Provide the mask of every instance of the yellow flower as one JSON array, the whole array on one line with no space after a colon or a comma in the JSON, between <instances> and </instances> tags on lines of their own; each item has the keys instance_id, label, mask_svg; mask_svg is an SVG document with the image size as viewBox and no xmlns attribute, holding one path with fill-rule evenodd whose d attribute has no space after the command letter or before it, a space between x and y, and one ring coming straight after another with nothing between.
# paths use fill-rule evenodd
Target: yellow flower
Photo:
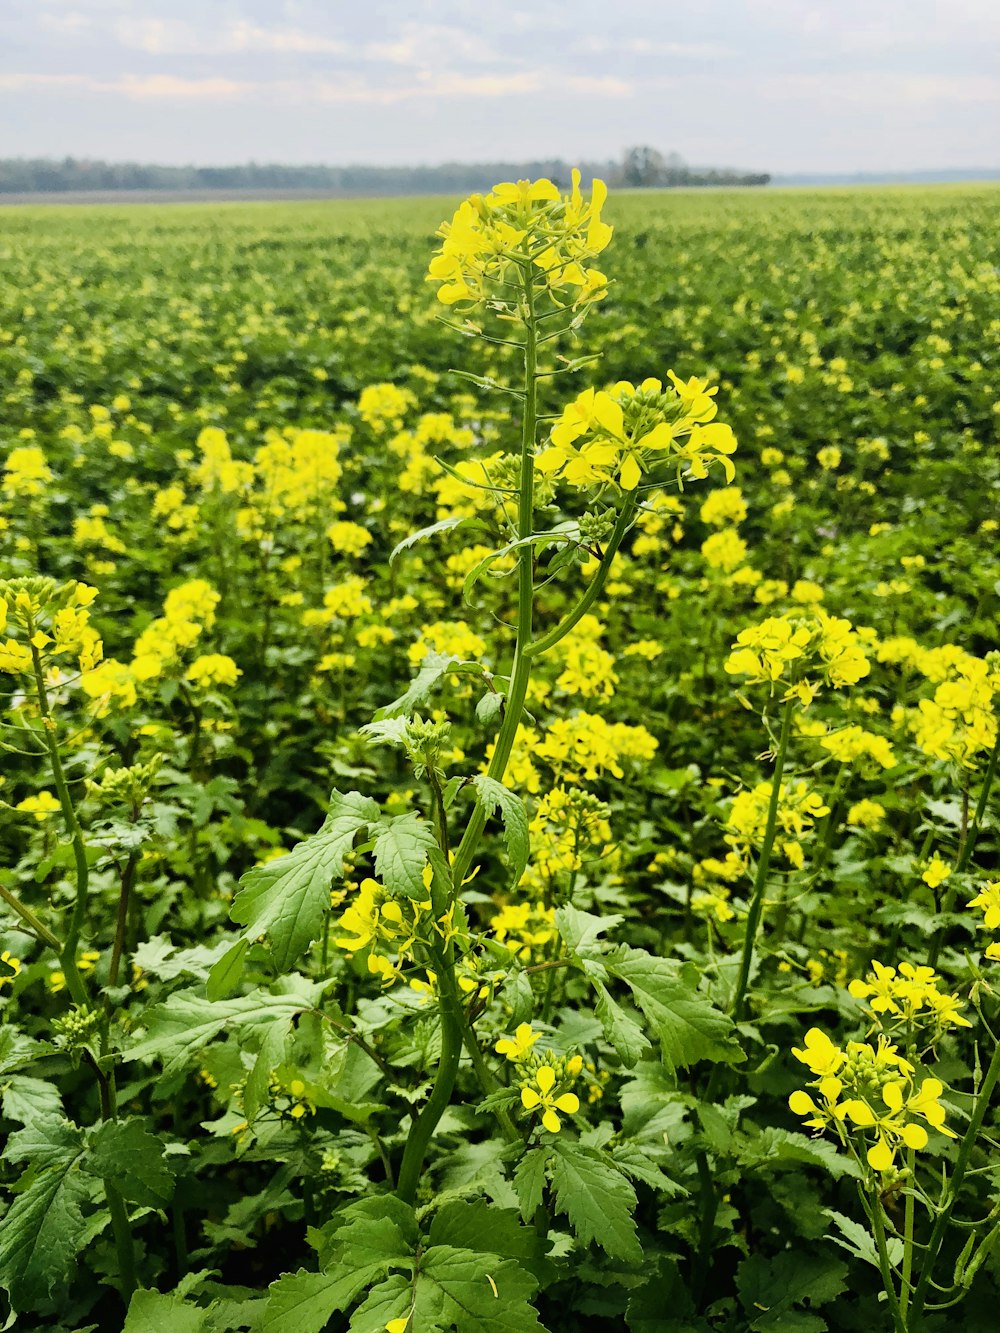
<instances>
[{"instance_id":1,"label":"yellow flower","mask_svg":"<svg viewBox=\"0 0 1000 1333\"><path fill-rule=\"evenodd\" d=\"M986 884L978 895L966 905L971 909L979 908L983 913L984 917L984 924L987 929L995 929L1000 927L1000 881L994 881Z\"/></svg>"},{"instance_id":2,"label":"yellow flower","mask_svg":"<svg viewBox=\"0 0 1000 1333\"><path fill-rule=\"evenodd\" d=\"M842 1067L846 1059L845 1053L831 1041L829 1037L819 1028L813 1027L807 1031L804 1041L804 1049L794 1047L791 1052L797 1059L808 1066L813 1073L822 1077L834 1074Z\"/></svg>"},{"instance_id":3,"label":"yellow flower","mask_svg":"<svg viewBox=\"0 0 1000 1333\"><path fill-rule=\"evenodd\" d=\"M541 1065L535 1072L533 1079L534 1087L528 1082L521 1085L521 1101L525 1109L531 1111L541 1109L543 1127L550 1132L555 1133L561 1129L561 1122L557 1111L570 1115L577 1113L580 1105L578 1097L572 1093L564 1093L555 1097L551 1094L556 1083L556 1072L550 1065Z\"/></svg>"},{"instance_id":4,"label":"yellow flower","mask_svg":"<svg viewBox=\"0 0 1000 1333\"><path fill-rule=\"evenodd\" d=\"M513 1062L517 1062L525 1057L539 1038L540 1034L533 1031L531 1025L527 1023L521 1023L516 1030L514 1038L505 1037L497 1041L494 1048L498 1054L502 1055Z\"/></svg>"},{"instance_id":5,"label":"yellow flower","mask_svg":"<svg viewBox=\"0 0 1000 1333\"><path fill-rule=\"evenodd\" d=\"M934 890L949 878L952 872L950 868L936 853L921 875L921 879Z\"/></svg>"},{"instance_id":6,"label":"yellow flower","mask_svg":"<svg viewBox=\"0 0 1000 1333\"><path fill-rule=\"evenodd\" d=\"M15 957L7 950L3 950L0 954L0 960L12 970L10 974L0 974L0 988L7 984L11 984L20 972L21 968L21 961Z\"/></svg>"},{"instance_id":7,"label":"yellow flower","mask_svg":"<svg viewBox=\"0 0 1000 1333\"><path fill-rule=\"evenodd\" d=\"M60 803L49 791L43 791L35 795L29 796L20 801L15 808L20 812L33 815L39 823L60 810Z\"/></svg>"}]
</instances>

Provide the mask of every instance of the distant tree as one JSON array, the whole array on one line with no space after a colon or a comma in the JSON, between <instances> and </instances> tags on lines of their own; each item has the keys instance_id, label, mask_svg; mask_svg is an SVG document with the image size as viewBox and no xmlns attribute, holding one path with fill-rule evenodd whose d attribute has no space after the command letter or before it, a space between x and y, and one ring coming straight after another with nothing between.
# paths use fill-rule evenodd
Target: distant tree
<instances>
[{"instance_id":1,"label":"distant tree","mask_svg":"<svg viewBox=\"0 0 1000 1333\"><path fill-rule=\"evenodd\" d=\"M646 144L625 149L621 169L621 182L624 186L632 188L645 188L664 184L667 172L667 165L661 152Z\"/></svg>"}]
</instances>

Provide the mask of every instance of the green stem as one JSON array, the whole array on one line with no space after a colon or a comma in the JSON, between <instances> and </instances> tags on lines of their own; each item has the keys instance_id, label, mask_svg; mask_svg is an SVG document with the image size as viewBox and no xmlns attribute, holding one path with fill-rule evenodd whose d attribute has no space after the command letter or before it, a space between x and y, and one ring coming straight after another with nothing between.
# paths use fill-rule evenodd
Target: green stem
<instances>
[{"instance_id":1,"label":"green stem","mask_svg":"<svg viewBox=\"0 0 1000 1333\"><path fill-rule=\"evenodd\" d=\"M138 862L138 853L134 851L129 854L121 879L115 936L109 970L108 985L113 988L118 985L120 965L125 946L130 900L135 881Z\"/></svg>"},{"instance_id":2,"label":"green stem","mask_svg":"<svg viewBox=\"0 0 1000 1333\"><path fill-rule=\"evenodd\" d=\"M953 907L958 887L956 879L965 872L971 859L982 820L984 816L997 769L1000 752L1000 730L989 759L980 794L972 820L965 835L940 912L942 919L950 913ZM947 933L946 923L934 935L928 955L928 966L935 967Z\"/></svg>"},{"instance_id":3,"label":"green stem","mask_svg":"<svg viewBox=\"0 0 1000 1333\"><path fill-rule=\"evenodd\" d=\"M916 1190L915 1183L915 1150L910 1147L907 1151L907 1167L910 1179L910 1185L906 1192L904 1214L904 1246L900 1292L900 1308L902 1317L905 1324L912 1285L912 1277L914 1242L914 1223Z\"/></svg>"},{"instance_id":4,"label":"green stem","mask_svg":"<svg viewBox=\"0 0 1000 1333\"><path fill-rule=\"evenodd\" d=\"M60 959L68 990L75 1003L82 1006L87 1003L86 990L77 965L77 949L85 918L87 893L89 884L89 871L83 834L77 818L60 756L54 719L52 718L38 649L31 645L33 667L42 726L52 774L65 824L71 839L76 869L76 896L68 930L63 943Z\"/></svg>"},{"instance_id":5,"label":"green stem","mask_svg":"<svg viewBox=\"0 0 1000 1333\"><path fill-rule=\"evenodd\" d=\"M449 1105L457 1076L463 1041L459 1001L455 982L453 960L442 957L437 979L441 1022L441 1048L436 1079L429 1098L409 1131L397 1180L396 1194L404 1203L414 1204L428 1144L440 1119Z\"/></svg>"},{"instance_id":6,"label":"green stem","mask_svg":"<svg viewBox=\"0 0 1000 1333\"><path fill-rule=\"evenodd\" d=\"M781 784L788 747L794 706L794 700L788 700L785 705L776 759L764 836L752 891L743 944L741 964L731 1008L732 1015L738 1023L742 1019L756 938L763 911L765 890L776 833Z\"/></svg>"},{"instance_id":7,"label":"green stem","mask_svg":"<svg viewBox=\"0 0 1000 1333\"><path fill-rule=\"evenodd\" d=\"M636 492L630 492L626 496L617 518L599 567L576 606L560 623L530 644L526 651L528 656L539 656L548 651L564 638L586 613L601 594L620 546L631 525L637 505Z\"/></svg>"},{"instance_id":8,"label":"green stem","mask_svg":"<svg viewBox=\"0 0 1000 1333\"><path fill-rule=\"evenodd\" d=\"M896 1294L887 1248L884 1224L882 1214L882 1205L877 1186L872 1189L872 1209L871 1214L879 1261L879 1266L895 1330L899 1333L907 1333L907 1323Z\"/></svg>"},{"instance_id":9,"label":"green stem","mask_svg":"<svg viewBox=\"0 0 1000 1333\"><path fill-rule=\"evenodd\" d=\"M61 955L63 944L25 904L11 891L4 886L0 884L0 896L13 910L21 919L29 929L33 933L44 943Z\"/></svg>"},{"instance_id":10,"label":"green stem","mask_svg":"<svg viewBox=\"0 0 1000 1333\"><path fill-rule=\"evenodd\" d=\"M911 1310L913 1325L917 1324L922 1314L934 1268L943 1243L953 1209L957 1200L981 1126L1000 1076L1000 1043L998 1043L977 1095L969 1124L960 1144L946 1199L937 1215L924 1255L920 1276L913 1293Z\"/></svg>"},{"instance_id":11,"label":"green stem","mask_svg":"<svg viewBox=\"0 0 1000 1333\"><path fill-rule=\"evenodd\" d=\"M441 1054L434 1085L428 1100L409 1131L397 1182L397 1195L405 1202L414 1202L428 1144L450 1101L456 1082L464 1037L464 1019L455 976L453 949L447 945L439 954L438 984L441 1018ZM534 566L530 542L518 549L517 637L503 719L487 775L501 782L510 759L524 707L530 673L530 662L527 650L531 642L534 598ZM537 335L531 262L526 260L521 269L525 335L523 347L524 380L517 529L518 539L531 537L534 524L534 453L537 424ZM477 801L451 864L454 892L459 895L486 824L486 814L482 803Z\"/></svg>"},{"instance_id":12,"label":"green stem","mask_svg":"<svg viewBox=\"0 0 1000 1333\"><path fill-rule=\"evenodd\" d=\"M528 543L518 550L517 636L503 719L487 771L489 777L501 782L511 755L523 712L529 679L534 595L534 567L532 546ZM534 451L537 420L537 334L531 272L527 266L523 272L523 289L525 302L524 385L517 532L518 540L531 537L534 524ZM456 852L453 867L454 884L459 892L469 870L486 822L485 809L477 802Z\"/></svg>"}]
</instances>

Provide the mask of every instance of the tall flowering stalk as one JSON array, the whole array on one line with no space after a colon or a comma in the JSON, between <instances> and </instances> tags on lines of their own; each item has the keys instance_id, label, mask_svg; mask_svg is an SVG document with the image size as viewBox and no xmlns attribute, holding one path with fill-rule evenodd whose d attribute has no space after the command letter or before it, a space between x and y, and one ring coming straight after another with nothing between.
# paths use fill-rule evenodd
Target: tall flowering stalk
<instances>
[{"instance_id":1,"label":"tall flowering stalk","mask_svg":"<svg viewBox=\"0 0 1000 1333\"><path fill-rule=\"evenodd\" d=\"M539 383L579 369L593 357L548 362L545 349L579 327L590 308L606 294L607 279L594 263L611 239L612 229L601 217L607 188L595 180L589 201L580 191L580 173L574 170L571 193L563 197L551 181L502 183L487 195L468 198L439 232L443 242L428 271L441 302L466 314L460 332L519 350L522 378L515 388L459 371L479 387L508 393L520 406L520 447L509 489L495 487L498 498L516 491L517 507L508 545L488 559L516 558L517 593L515 638L509 676L500 680L502 718L484 779L495 793L502 787L523 716L533 663L561 642L593 607L605 587L612 563L635 519L646 475L671 470L676 484L705 478L717 462L731 480L736 442L730 427L716 422L715 390L699 379L647 379L638 388L624 381L607 391L586 389L561 412L544 445L539 444ZM438 934L430 944L440 1008L441 1054L433 1089L406 1142L396 1190L407 1203L414 1200L428 1144L453 1092L464 1043L486 1093L498 1086L483 1059L462 1001L458 981L458 936ZM441 857L434 863L430 889L435 919L449 918L473 865L492 805L478 799L452 855L446 813L437 791L434 824ZM587 586L557 624L536 633L535 570L540 549L569 545L598 560ZM535 531L536 488L539 482L550 487L560 484L585 495L586 511L571 531ZM555 1112L577 1102L567 1091L548 1104L553 1083L543 1067L540 1083L524 1085L524 1108L544 1107L549 1127L559 1122ZM516 1135L508 1116L499 1114L506 1135Z\"/></svg>"}]
</instances>

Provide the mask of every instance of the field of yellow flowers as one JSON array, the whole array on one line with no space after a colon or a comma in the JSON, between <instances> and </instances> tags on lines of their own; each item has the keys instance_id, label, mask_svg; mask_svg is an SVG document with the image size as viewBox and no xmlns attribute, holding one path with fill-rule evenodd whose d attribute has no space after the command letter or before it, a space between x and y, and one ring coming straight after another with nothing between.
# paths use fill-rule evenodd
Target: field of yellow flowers
<instances>
[{"instance_id":1,"label":"field of yellow flowers","mask_svg":"<svg viewBox=\"0 0 1000 1333\"><path fill-rule=\"evenodd\" d=\"M995 1330L1000 1279L1000 787L998 749L1000 215L996 188L624 195L512 182L469 200L0 210L0 1133L0 1326L65 1333L571 1333L824 1333Z\"/></svg>"}]
</instances>

